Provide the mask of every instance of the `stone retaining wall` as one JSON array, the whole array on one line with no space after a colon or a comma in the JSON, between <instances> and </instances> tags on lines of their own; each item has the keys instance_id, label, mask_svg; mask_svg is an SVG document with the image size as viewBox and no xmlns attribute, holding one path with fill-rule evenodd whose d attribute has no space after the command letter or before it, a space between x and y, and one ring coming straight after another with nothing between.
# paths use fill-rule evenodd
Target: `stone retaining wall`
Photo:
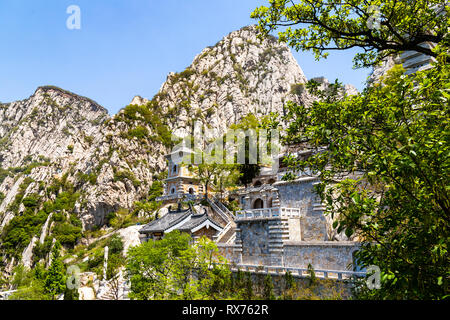
<instances>
[{"instance_id":1,"label":"stone retaining wall","mask_svg":"<svg viewBox=\"0 0 450 320\"><path fill-rule=\"evenodd\" d=\"M300 277L293 275L293 279L296 286L296 290L286 291L286 278L284 274L270 274L272 281L274 295L278 297L288 294L294 295L289 299L341 299L346 300L352 298L352 291L353 283L350 281L340 281L328 279L318 279L312 284L310 278ZM255 273L251 272L250 277L254 294L261 296L264 294L264 282L268 274L260 273ZM244 272L243 281L245 281L248 273ZM235 278L237 274L235 270L233 274Z\"/></svg>"},{"instance_id":2,"label":"stone retaining wall","mask_svg":"<svg viewBox=\"0 0 450 320\"><path fill-rule=\"evenodd\" d=\"M219 252L222 255L231 263L249 265L274 266L280 266L306 269L310 263L314 269L321 270L352 271L353 252L358 249L358 243L354 242L322 242L286 242L279 251L275 253L259 254L250 255L251 250L239 250L241 246L226 244L218 244Z\"/></svg>"},{"instance_id":3,"label":"stone retaining wall","mask_svg":"<svg viewBox=\"0 0 450 320\"><path fill-rule=\"evenodd\" d=\"M353 252L358 249L358 244L354 242L337 242L325 241L323 242L312 243L304 242L289 242L284 245L283 250L283 256L284 266L289 267L307 268L310 263L315 269L334 270L352 270Z\"/></svg>"}]
</instances>

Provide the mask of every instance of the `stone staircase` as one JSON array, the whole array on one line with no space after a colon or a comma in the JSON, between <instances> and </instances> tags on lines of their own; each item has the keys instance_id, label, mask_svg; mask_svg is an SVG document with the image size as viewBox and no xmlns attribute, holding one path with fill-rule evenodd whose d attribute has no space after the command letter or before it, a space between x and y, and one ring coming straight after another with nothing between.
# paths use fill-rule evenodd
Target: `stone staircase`
<instances>
[{"instance_id":1,"label":"stone staircase","mask_svg":"<svg viewBox=\"0 0 450 320\"><path fill-rule=\"evenodd\" d=\"M218 236L216 240L216 242L221 243L230 243L234 241L236 232L236 225L234 221L230 221L224 229Z\"/></svg>"},{"instance_id":2,"label":"stone staircase","mask_svg":"<svg viewBox=\"0 0 450 320\"><path fill-rule=\"evenodd\" d=\"M268 231L269 235L269 252L272 254L278 254L282 253L283 249L284 242L289 241L289 232L288 219L284 218L280 218L282 219L269 221Z\"/></svg>"},{"instance_id":3,"label":"stone staircase","mask_svg":"<svg viewBox=\"0 0 450 320\"><path fill-rule=\"evenodd\" d=\"M207 201L213 211L223 220L224 224L228 224L229 222L234 220L233 215L220 201L216 199L212 199L208 198Z\"/></svg>"},{"instance_id":4,"label":"stone staircase","mask_svg":"<svg viewBox=\"0 0 450 320\"><path fill-rule=\"evenodd\" d=\"M216 197L214 200L214 204L216 204L216 206L220 208L221 211L227 216L230 221L232 221L234 220L234 216L232 212L218 199Z\"/></svg>"},{"instance_id":5,"label":"stone staircase","mask_svg":"<svg viewBox=\"0 0 450 320\"><path fill-rule=\"evenodd\" d=\"M223 230L217 237L216 242L221 243L229 243L234 242L235 237L236 233L236 224L234 221L234 215L219 199L215 198L212 200L208 199L212 209L218 213L222 218L227 223Z\"/></svg>"},{"instance_id":6,"label":"stone staircase","mask_svg":"<svg viewBox=\"0 0 450 320\"><path fill-rule=\"evenodd\" d=\"M104 283L100 287L97 293L97 300L128 300L128 292L127 281L123 277L122 272L118 272L120 273L114 278Z\"/></svg>"}]
</instances>

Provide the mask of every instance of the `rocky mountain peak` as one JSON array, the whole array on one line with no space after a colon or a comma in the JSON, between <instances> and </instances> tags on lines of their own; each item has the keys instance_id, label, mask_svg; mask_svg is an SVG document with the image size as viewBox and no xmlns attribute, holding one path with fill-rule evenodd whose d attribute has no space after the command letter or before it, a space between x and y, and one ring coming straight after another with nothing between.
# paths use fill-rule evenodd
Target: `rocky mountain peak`
<instances>
[{"instance_id":1,"label":"rocky mountain peak","mask_svg":"<svg viewBox=\"0 0 450 320\"><path fill-rule=\"evenodd\" d=\"M202 52L195 57L191 65L182 72L170 73L153 100L163 112L170 117L169 125L175 134L181 137L189 134L186 124L190 121L197 120L202 122L214 131L213 136L218 136L232 124L236 123L250 112L260 117L274 111L283 114L284 101L291 100L298 100L299 96L291 90L293 85L307 82L306 77L287 46L278 42L276 38L270 37L262 41L258 40L256 26L249 26L232 32L219 41L213 46L205 48ZM132 102L140 102L135 98Z\"/></svg>"},{"instance_id":2,"label":"rocky mountain peak","mask_svg":"<svg viewBox=\"0 0 450 320\"><path fill-rule=\"evenodd\" d=\"M72 156L81 155L87 148L85 138L97 134L99 125L109 117L106 109L90 99L76 95L72 93L56 87L39 87L29 99L13 102L3 107L0 111L0 153L3 167L14 167L23 166L25 158L44 157L53 161L59 158L67 156L69 150Z\"/></svg>"},{"instance_id":3,"label":"rocky mountain peak","mask_svg":"<svg viewBox=\"0 0 450 320\"><path fill-rule=\"evenodd\" d=\"M138 95L136 96L132 99L132 100L130 104L133 105L143 105L148 103L149 101L149 100L142 97Z\"/></svg>"}]
</instances>

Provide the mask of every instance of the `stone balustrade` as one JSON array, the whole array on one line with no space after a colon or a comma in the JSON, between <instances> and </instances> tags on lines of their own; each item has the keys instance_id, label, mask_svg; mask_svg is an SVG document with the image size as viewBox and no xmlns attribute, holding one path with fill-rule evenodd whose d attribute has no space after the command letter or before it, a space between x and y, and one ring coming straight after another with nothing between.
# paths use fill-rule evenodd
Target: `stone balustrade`
<instances>
[{"instance_id":1,"label":"stone balustrade","mask_svg":"<svg viewBox=\"0 0 450 320\"><path fill-rule=\"evenodd\" d=\"M235 220L246 219L258 219L265 218L296 217L301 217L303 212L298 208L276 207L272 207L274 208L252 209L242 210L236 212Z\"/></svg>"},{"instance_id":2,"label":"stone balustrade","mask_svg":"<svg viewBox=\"0 0 450 320\"><path fill-rule=\"evenodd\" d=\"M158 197L154 200L159 201L167 201L181 199L191 200L194 201L199 199L203 197L200 194L199 196L191 194L185 193L174 193L176 194L167 195Z\"/></svg>"},{"instance_id":3,"label":"stone balustrade","mask_svg":"<svg viewBox=\"0 0 450 320\"><path fill-rule=\"evenodd\" d=\"M293 276L302 277L306 277L310 276L310 270L303 268L290 267L278 266L264 266L260 265L238 264L229 264L232 271L237 271L239 270L247 272L256 273L270 274L275 275L283 275L289 271ZM314 273L317 278L326 279L344 280L367 276L366 275L366 272L346 271L338 270L330 270L314 269Z\"/></svg>"}]
</instances>

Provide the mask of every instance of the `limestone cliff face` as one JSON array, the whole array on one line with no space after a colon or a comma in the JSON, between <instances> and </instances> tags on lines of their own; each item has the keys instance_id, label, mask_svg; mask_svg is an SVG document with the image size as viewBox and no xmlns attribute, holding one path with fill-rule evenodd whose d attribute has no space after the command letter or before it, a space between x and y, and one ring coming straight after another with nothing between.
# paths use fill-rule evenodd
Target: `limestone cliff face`
<instances>
[{"instance_id":1,"label":"limestone cliff face","mask_svg":"<svg viewBox=\"0 0 450 320\"><path fill-rule=\"evenodd\" d=\"M274 37L260 42L257 37L256 28L251 26L233 32L214 45L203 50L185 71L178 73L170 73L157 94L151 100L136 96L129 105L111 118L104 108L91 100L55 87L40 87L29 99L0 105L0 231L17 215L25 210L24 205L13 205L18 195L36 194L44 200L55 199L57 191L48 189L54 178L63 178L74 186L74 191L79 194L73 210L81 221L84 229L103 225L107 214L122 208L132 209L135 202L145 198L154 177L166 169L164 156L171 148L170 133L182 138L191 132L190 126L196 119L212 130L211 135L216 137L224 133L228 127L250 113L261 116L274 112L284 115L283 103L289 100L309 104L314 100L300 88L308 80L286 45L278 43Z\"/></svg>"},{"instance_id":2,"label":"limestone cliff face","mask_svg":"<svg viewBox=\"0 0 450 320\"><path fill-rule=\"evenodd\" d=\"M12 218L14 214L9 207L18 193L21 185L26 178L32 181L23 192L25 195L30 193L39 192L41 196L45 195L45 187L38 191L39 183L46 185L54 176L59 176L70 170L80 159L93 151L95 145L100 139L101 124L109 117L107 110L91 100L54 87L41 87L28 99L0 106L0 162L1 166L0 189L3 198L0 207L0 231ZM20 206L19 213L24 208Z\"/></svg>"},{"instance_id":3,"label":"limestone cliff face","mask_svg":"<svg viewBox=\"0 0 450 320\"><path fill-rule=\"evenodd\" d=\"M121 207L130 208L136 200L143 198L152 180L153 175L165 170L164 156L170 149L167 132L182 138L191 133L192 121L199 121L211 130L211 135L206 138L216 137L224 133L228 127L250 113L260 116L275 112L282 114L284 102L288 100L301 101L312 101L308 94L292 90L295 85L304 84L307 80L298 64L293 57L288 47L279 43L273 38L259 42L255 27L246 27L228 35L214 46L205 49L195 57L192 64L182 72L169 74L158 93L150 100L137 96L133 98L129 107L122 110L101 127L102 137L95 151L80 162L76 169L85 172L94 164L100 161L102 165L95 185L85 184L84 188L87 192L86 207L80 207L80 213L86 226L103 223L105 214ZM116 172L131 172L134 180L113 181ZM141 136L134 131L140 128L146 135Z\"/></svg>"},{"instance_id":4,"label":"limestone cliff face","mask_svg":"<svg viewBox=\"0 0 450 320\"><path fill-rule=\"evenodd\" d=\"M278 43L275 38L269 38L261 42L257 37L256 27L250 26L233 32L226 36L214 46L206 48L194 58L193 62L184 72L176 74L169 74L156 99L163 110L170 111L177 110L176 115L171 122L171 127L176 135L182 136L186 134L186 123L193 119L199 120L215 131L215 135L223 133L229 125L237 122L243 117L250 113L260 116L273 112L283 113L283 103L288 100L296 100L300 99L292 90L293 85L306 83L307 79L286 45Z\"/></svg>"},{"instance_id":5,"label":"limestone cliff face","mask_svg":"<svg viewBox=\"0 0 450 320\"><path fill-rule=\"evenodd\" d=\"M108 118L107 110L91 100L54 87L41 87L28 99L0 106L0 159L2 167L19 167L30 161L41 157L53 162L65 159L69 162L74 161L86 154L91 147L93 141L89 141L90 137L98 136L100 124Z\"/></svg>"}]
</instances>

